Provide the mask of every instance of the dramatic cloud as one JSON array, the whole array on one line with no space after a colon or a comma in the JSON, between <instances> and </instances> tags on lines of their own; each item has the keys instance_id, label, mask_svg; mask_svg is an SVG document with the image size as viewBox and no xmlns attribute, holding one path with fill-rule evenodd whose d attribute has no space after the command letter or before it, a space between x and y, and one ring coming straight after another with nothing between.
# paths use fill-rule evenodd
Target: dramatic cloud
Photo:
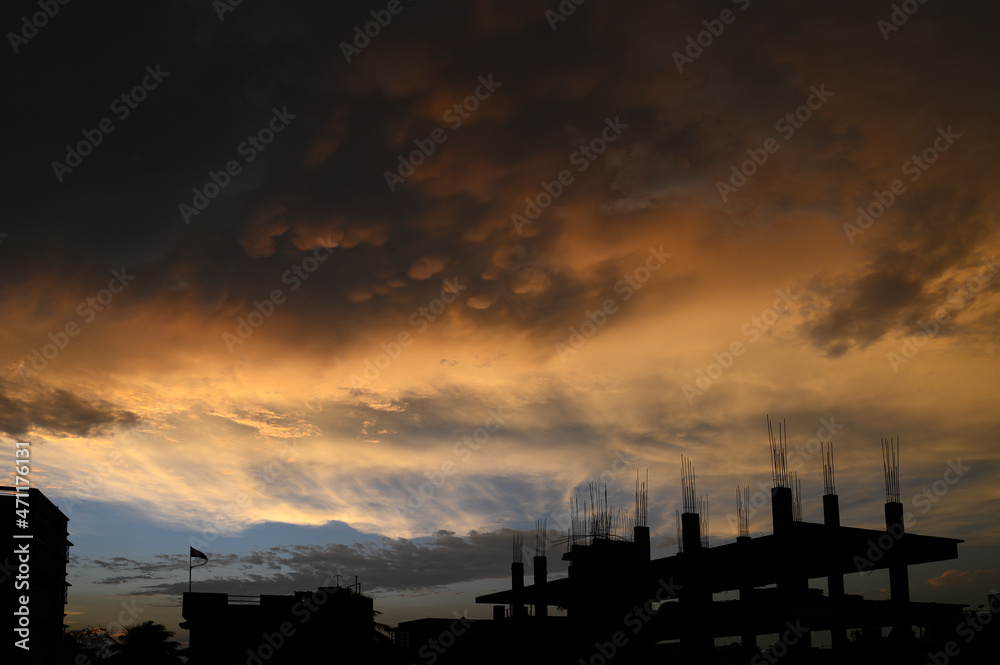
<instances>
[{"instance_id":1,"label":"dramatic cloud","mask_svg":"<svg viewBox=\"0 0 1000 665\"><path fill-rule=\"evenodd\" d=\"M36 429L57 436L87 436L109 429L113 426L127 427L137 424L139 419L135 413L115 409L104 401L90 402L66 389L36 386L24 391L9 381L0 385L0 429L15 437L25 435Z\"/></svg>"},{"instance_id":2,"label":"dramatic cloud","mask_svg":"<svg viewBox=\"0 0 1000 665\"><path fill-rule=\"evenodd\" d=\"M506 576L512 534L509 530L487 533L469 532L464 538L448 531L440 531L423 542L385 538L377 543L279 546L243 555L224 555L211 561L201 576L219 570L203 583L205 587L236 594L244 591L258 593L287 593L290 588L311 590L332 576L340 575L343 583L353 582L354 574L363 580L366 588L378 592L432 590L458 583ZM171 583L143 587L161 593L180 594L186 585ZM565 566L555 557L550 572L555 575L565 574ZM103 584L118 584L117 577L99 581ZM142 570L155 567L137 565L130 570ZM116 568L96 560L93 564ZM239 573L226 575L227 570Z\"/></svg>"},{"instance_id":3,"label":"dramatic cloud","mask_svg":"<svg viewBox=\"0 0 1000 665\"><path fill-rule=\"evenodd\" d=\"M530 530L537 518L557 524L590 482L607 483L616 503L631 505L636 473L651 472L650 523L663 554L672 553L679 455L692 456L711 506L713 543L731 538L732 487L769 479L764 415L787 418L809 517L819 507L818 441L835 440L845 523L877 527L881 519L880 436L901 437L903 484L920 532L966 539L970 560L948 563L960 576L990 566L977 558L1000 543L995 365L999 327L996 114L988 93L1000 66L994 52L995 3L927 3L893 30L889 4L856 1L808 7L796 2L586 2L559 21L558 3L539 0L410 3L373 37L359 38L377 5L299 0L241 4L219 16L214 3L67 5L11 56L10 98L31 100L12 121L5 153L18 177L5 179L5 215L0 231L0 433L32 442L34 481L69 515L79 535L82 583L73 588L95 613L106 591L176 594L186 581L182 554L193 538L211 552L213 589L282 592L313 585L337 564L380 590L438 589L490 578L505 567L510 530ZM154 540L136 546L92 515L125 515ZM918 497L958 461L971 469L934 502ZM931 601L952 588L929 581L918 589ZM308 539L333 524L345 526L328 543ZM11 31L34 6L7 11ZM753 518L752 531L769 530L765 510Z\"/></svg>"}]
</instances>

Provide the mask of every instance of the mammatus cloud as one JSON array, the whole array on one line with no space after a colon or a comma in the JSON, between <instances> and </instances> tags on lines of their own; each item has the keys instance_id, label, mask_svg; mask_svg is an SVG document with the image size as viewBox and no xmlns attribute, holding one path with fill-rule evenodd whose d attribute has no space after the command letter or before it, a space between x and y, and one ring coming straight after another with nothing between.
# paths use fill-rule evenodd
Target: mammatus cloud
<instances>
[{"instance_id":1,"label":"mammatus cloud","mask_svg":"<svg viewBox=\"0 0 1000 665\"><path fill-rule=\"evenodd\" d=\"M982 90L1000 66L991 52L993 3L926 3L896 32L879 29L890 9L859 1L812 8L793 2L726 2L736 20L702 36L722 10L697 2L585 3L555 24L538 1L412 4L349 60L342 48L372 16L361 5L294 0L277 5L244 3L221 19L209 4L180 2L65 10L19 51L9 85L33 98L6 150L24 177L8 182L0 241L0 431L36 444L35 479L67 510L81 510L101 497L155 525L203 539L242 534L264 524L323 525L335 520L391 539L378 550L290 551L246 564L262 585L334 554L399 586L392 557L418 563L426 585L453 583L437 557L469 547L486 562L486 535L428 545L417 540L440 531L501 533L565 511L570 499L626 455L636 458L610 488L627 496L636 468L652 472L651 524L661 540L672 534L678 455L693 457L715 514L727 514L732 486L768 477L763 414L783 415L803 446L832 418L840 458L845 522L878 524L878 438L893 435L904 440L904 486L920 492L959 457L974 468L919 520L919 529L995 549L995 406L997 202L995 110ZM165 571L91 552L121 590ZM149 69L170 73L123 119L110 109ZM52 173L107 115L116 125L61 181ZM800 469L807 494L819 487L818 464L809 458ZM113 57L92 52L94 43L114 44ZM778 292L790 294L788 308L773 307ZM296 565L272 570L286 556Z\"/></svg>"}]
</instances>

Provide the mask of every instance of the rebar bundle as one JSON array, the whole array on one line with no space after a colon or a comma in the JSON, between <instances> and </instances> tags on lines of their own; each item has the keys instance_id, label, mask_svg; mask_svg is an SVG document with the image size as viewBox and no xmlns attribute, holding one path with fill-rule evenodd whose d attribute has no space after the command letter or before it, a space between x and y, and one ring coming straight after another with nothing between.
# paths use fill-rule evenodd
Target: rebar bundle
<instances>
[{"instance_id":1,"label":"rebar bundle","mask_svg":"<svg viewBox=\"0 0 1000 665\"><path fill-rule=\"evenodd\" d=\"M676 508L675 510L676 526L677 534L677 538L678 554L683 553L683 548L682 527L680 513Z\"/></svg>"},{"instance_id":2,"label":"rebar bundle","mask_svg":"<svg viewBox=\"0 0 1000 665\"><path fill-rule=\"evenodd\" d=\"M697 501L695 475L695 469L692 461L682 455L681 460L682 469L681 474L681 478L683 501L683 508L685 513L693 513L697 512Z\"/></svg>"},{"instance_id":3,"label":"rebar bundle","mask_svg":"<svg viewBox=\"0 0 1000 665\"><path fill-rule=\"evenodd\" d=\"M793 521L801 522L803 520L802 509L801 483L796 472L791 473L791 479L793 494Z\"/></svg>"},{"instance_id":4,"label":"rebar bundle","mask_svg":"<svg viewBox=\"0 0 1000 665\"><path fill-rule=\"evenodd\" d=\"M546 531L547 519L540 520L536 520L535 543L535 556L544 556L546 549L546 539L547 535Z\"/></svg>"},{"instance_id":5,"label":"rebar bundle","mask_svg":"<svg viewBox=\"0 0 1000 665\"><path fill-rule=\"evenodd\" d=\"M834 470L833 441L821 445L824 482L824 490L825 494L830 495L836 494Z\"/></svg>"},{"instance_id":6,"label":"rebar bundle","mask_svg":"<svg viewBox=\"0 0 1000 665\"><path fill-rule=\"evenodd\" d=\"M738 537L749 537L750 496L750 485L737 488L737 503L738 525Z\"/></svg>"},{"instance_id":7,"label":"rebar bundle","mask_svg":"<svg viewBox=\"0 0 1000 665\"><path fill-rule=\"evenodd\" d=\"M644 527L648 526L648 468L646 471L646 480L640 483L638 469L636 475L635 508L633 527Z\"/></svg>"},{"instance_id":8,"label":"rebar bundle","mask_svg":"<svg viewBox=\"0 0 1000 665\"><path fill-rule=\"evenodd\" d=\"M891 438L882 438L881 441L886 492L886 502L900 503L899 460L899 440L898 436L894 442Z\"/></svg>"},{"instance_id":9,"label":"rebar bundle","mask_svg":"<svg viewBox=\"0 0 1000 665\"><path fill-rule=\"evenodd\" d=\"M789 481L787 467L787 426L783 421L778 423L778 427L777 438L774 434L769 416L766 416L767 425L771 455L773 487L789 488Z\"/></svg>"},{"instance_id":10,"label":"rebar bundle","mask_svg":"<svg viewBox=\"0 0 1000 665\"><path fill-rule=\"evenodd\" d=\"M707 548L709 545L709 520L708 497L709 496L705 495L699 499L699 506L700 526L702 547Z\"/></svg>"},{"instance_id":11,"label":"rebar bundle","mask_svg":"<svg viewBox=\"0 0 1000 665\"><path fill-rule=\"evenodd\" d=\"M581 512L579 496L570 501L570 524L566 538L555 540L556 543L566 542L568 552L574 543L589 545L596 539L633 541L633 530L634 526L646 526L647 491L645 482L638 486L636 496L637 512L610 505L607 494L607 486L592 482L588 486L589 501L584 499Z\"/></svg>"}]
</instances>

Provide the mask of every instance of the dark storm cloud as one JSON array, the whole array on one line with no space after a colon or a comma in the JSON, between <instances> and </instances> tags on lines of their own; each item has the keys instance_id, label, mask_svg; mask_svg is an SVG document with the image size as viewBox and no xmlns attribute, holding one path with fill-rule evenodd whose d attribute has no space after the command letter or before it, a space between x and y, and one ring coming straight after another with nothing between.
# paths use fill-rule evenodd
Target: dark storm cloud
<instances>
[{"instance_id":1,"label":"dark storm cloud","mask_svg":"<svg viewBox=\"0 0 1000 665\"><path fill-rule=\"evenodd\" d=\"M983 254L983 244L990 236L988 206L981 202L948 194L942 187L930 187L927 193L916 192L899 204L900 216L897 220L887 219L873 233L896 233L877 241L870 261L859 274L842 275L829 284L819 277L809 287L812 296L822 298L825 303L806 320L804 330L812 342L834 358L855 347L863 349L890 333L910 335L918 331L920 322L931 320L938 311L948 313L941 335L963 328L954 321L958 312L967 307L981 289L972 290L964 283L981 267L989 268L993 253ZM898 247L901 236L910 247L904 251ZM994 273L986 272L988 287ZM817 304L810 298L807 310Z\"/></svg>"},{"instance_id":2,"label":"dark storm cloud","mask_svg":"<svg viewBox=\"0 0 1000 665\"><path fill-rule=\"evenodd\" d=\"M471 285L466 296L493 299L498 307L471 315L492 323L505 320L545 326L577 313L589 276L563 273L543 256L563 225L552 219L537 240L517 239L503 267L491 264L498 245L511 242L509 215L537 182L555 177L577 145L599 132L605 118L624 113L633 128L648 127L651 115L626 98L604 99L617 78L610 63L617 43L599 43L582 11L574 29L551 33L538 3L522 3L511 15L509 7L455 3L436 9L411 7L348 66L337 46L367 14L362 6L335 9L321 2L242 7L220 23L208 6L138 7L116 3L97 11L78 10L22 54L17 82L26 86L50 62L56 47L86 54L46 73L46 84L37 101L43 113L25 116L25 135L44 138L18 141L12 155L22 161L29 185L16 194L18 226L7 245L32 249L53 270L66 274L126 262L143 275L133 295L228 318L287 283L281 278L324 236L343 246L285 309L317 325L350 315L354 324L329 331L341 343L374 322L401 321L440 292L442 278L455 277ZM52 175L50 163L110 111L108 102L140 80L147 65L160 65L168 75L60 185ZM384 174L444 122L440 112L472 94L480 76L492 76L502 85L462 127L448 130L450 141L393 195L386 186ZM208 207L186 224L176 209L232 158L244 168ZM252 163L245 163L236 146L267 123L276 107L296 117ZM587 183L565 193L563 205L587 200L592 183L606 192L612 162L589 170ZM431 280L409 280L405 268L429 255L449 257L444 270ZM476 176L493 178L493 194L472 196L467 190ZM517 293L525 279L546 283L539 293ZM15 261L7 266L12 278L32 272ZM529 185L516 172L532 162ZM369 294L368 302L348 304L351 294ZM393 71L418 67L402 82Z\"/></svg>"},{"instance_id":3,"label":"dark storm cloud","mask_svg":"<svg viewBox=\"0 0 1000 665\"><path fill-rule=\"evenodd\" d=\"M0 430L11 436L22 436L33 430L37 430L47 435L58 437L69 436L89 436L113 426L129 427L139 423L139 417L135 414L102 401L91 401L66 389L36 386L26 389L7 381L0 384Z\"/></svg>"},{"instance_id":4,"label":"dark storm cloud","mask_svg":"<svg viewBox=\"0 0 1000 665\"><path fill-rule=\"evenodd\" d=\"M349 343L370 327L400 322L440 292L441 279L454 276L470 285L465 297L483 296L496 304L468 315L484 324L560 330L573 321L612 264L584 272L563 270L548 257L558 239L578 231L550 211L535 223L530 239L515 235L508 218L564 167L572 151L599 131L605 118L621 116L630 128L558 201L561 206L604 204L608 212L655 208L678 214L700 196L714 197L712 183L784 113L802 103L811 85L844 75L842 60L882 75L837 90L838 99L892 85L896 96L882 101L902 112L948 72L929 66L906 82L889 75L910 57L924 58L931 23L950 41L971 28L941 8L927 7L887 46L874 24L885 13L864 3L808 10L794 3L731 5L738 19L680 73L673 56L719 12L719 3L637 3L626 9L589 3L552 31L542 2L410 5L348 64L340 47L368 17L369 4L300 2L243 5L220 20L210 4L181 2L152 7L116 2L98 8L68 7L18 56L13 88L37 88L34 113L25 113L11 155L21 162L27 185L13 196L16 227L7 242L24 250L6 268L16 282L44 255L50 270L100 269L126 261L143 269L136 295L228 320L285 283L281 278L324 236L343 246L284 308L300 325L283 327L280 334L303 340ZM920 272L882 274L873 266L871 275L843 286L807 333L815 343L832 351L877 339L889 318L918 297ZM168 75L60 185L51 174L51 161L110 111L110 101L140 81L147 65L160 65ZM819 114L780 157L796 151L822 172L864 169L865 164L846 162L836 146L857 145L859 118L847 119L845 130ZM234 158L244 168L209 206L185 225L177 207ZM449 138L392 194L383 175L442 125ZM503 82L458 129L447 127L441 112L472 93L481 75ZM237 147L285 107L296 118L250 163ZM445 257L445 268L430 280L409 280L405 269L429 255ZM956 51L953 67L980 54L970 46ZM764 206L795 203L786 191ZM52 67L57 52L79 53ZM525 280L545 286L526 294ZM353 325L330 326L349 315Z\"/></svg>"}]
</instances>

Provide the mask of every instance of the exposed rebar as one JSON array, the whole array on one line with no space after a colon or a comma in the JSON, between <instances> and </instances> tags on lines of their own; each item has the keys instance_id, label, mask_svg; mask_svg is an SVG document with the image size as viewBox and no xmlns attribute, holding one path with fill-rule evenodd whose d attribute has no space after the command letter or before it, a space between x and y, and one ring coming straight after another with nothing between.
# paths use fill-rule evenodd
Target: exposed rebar
<instances>
[{"instance_id":1,"label":"exposed rebar","mask_svg":"<svg viewBox=\"0 0 1000 665\"><path fill-rule=\"evenodd\" d=\"M547 528L546 529L547 519L540 520L536 520L535 545L535 556L544 556L546 550Z\"/></svg>"},{"instance_id":2,"label":"exposed rebar","mask_svg":"<svg viewBox=\"0 0 1000 665\"><path fill-rule=\"evenodd\" d=\"M683 548L682 527L680 513L675 507L675 513L677 534L677 538L678 554L683 553Z\"/></svg>"},{"instance_id":3,"label":"exposed rebar","mask_svg":"<svg viewBox=\"0 0 1000 665\"><path fill-rule=\"evenodd\" d=\"M682 455L681 460L682 469L681 474L681 478L683 501L683 508L685 513L693 513L697 512L697 500L695 474L694 466L692 461Z\"/></svg>"},{"instance_id":4,"label":"exposed rebar","mask_svg":"<svg viewBox=\"0 0 1000 665\"><path fill-rule=\"evenodd\" d=\"M898 436L894 442L891 438L882 438L881 441L886 492L886 502L900 503L899 460L899 440Z\"/></svg>"},{"instance_id":5,"label":"exposed rebar","mask_svg":"<svg viewBox=\"0 0 1000 665\"><path fill-rule=\"evenodd\" d=\"M801 522L803 520L802 507L801 482L796 471L791 473L791 481L793 492L793 521Z\"/></svg>"},{"instance_id":6,"label":"exposed rebar","mask_svg":"<svg viewBox=\"0 0 1000 665\"><path fill-rule=\"evenodd\" d=\"M824 490L825 494L830 495L836 494L835 481L834 464L833 441L821 444L822 461L824 481Z\"/></svg>"},{"instance_id":7,"label":"exposed rebar","mask_svg":"<svg viewBox=\"0 0 1000 665\"><path fill-rule=\"evenodd\" d=\"M708 495L703 495L699 501L700 507L699 516L702 546L704 548L708 548L709 544L709 520Z\"/></svg>"},{"instance_id":8,"label":"exposed rebar","mask_svg":"<svg viewBox=\"0 0 1000 665\"><path fill-rule=\"evenodd\" d=\"M646 471L646 480L640 483L638 469L636 477L635 504L634 521L633 526L644 527L648 526L648 468Z\"/></svg>"},{"instance_id":9,"label":"exposed rebar","mask_svg":"<svg viewBox=\"0 0 1000 665\"><path fill-rule=\"evenodd\" d=\"M776 438L769 416L766 417L771 457L773 487L789 488L789 482L787 466L787 424L783 421L778 423Z\"/></svg>"},{"instance_id":10,"label":"exposed rebar","mask_svg":"<svg viewBox=\"0 0 1000 665\"><path fill-rule=\"evenodd\" d=\"M737 487L738 537L749 537L750 495L750 486Z\"/></svg>"}]
</instances>

